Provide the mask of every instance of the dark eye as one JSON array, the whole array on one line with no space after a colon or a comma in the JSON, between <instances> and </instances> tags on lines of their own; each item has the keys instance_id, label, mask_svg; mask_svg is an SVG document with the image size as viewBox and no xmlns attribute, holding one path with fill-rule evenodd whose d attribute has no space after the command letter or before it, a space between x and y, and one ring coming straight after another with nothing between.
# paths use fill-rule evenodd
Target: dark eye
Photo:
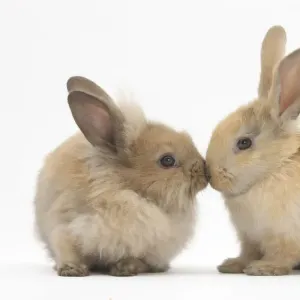
<instances>
[{"instance_id":1,"label":"dark eye","mask_svg":"<svg viewBox=\"0 0 300 300\"><path fill-rule=\"evenodd\" d=\"M167 155L163 155L159 160L159 163L162 167L167 168L175 167L176 165L176 161L174 157L172 155L168 154Z\"/></svg>"},{"instance_id":2,"label":"dark eye","mask_svg":"<svg viewBox=\"0 0 300 300\"><path fill-rule=\"evenodd\" d=\"M240 138L237 142L237 148L240 150L245 150L251 147L252 145L252 140L249 138Z\"/></svg>"}]
</instances>

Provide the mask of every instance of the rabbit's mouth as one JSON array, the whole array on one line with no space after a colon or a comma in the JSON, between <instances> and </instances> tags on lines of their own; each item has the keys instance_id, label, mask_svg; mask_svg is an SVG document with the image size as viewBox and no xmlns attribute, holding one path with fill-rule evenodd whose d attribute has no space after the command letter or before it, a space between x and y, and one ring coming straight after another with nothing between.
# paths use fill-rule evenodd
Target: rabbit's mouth
<instances>
[{"instance_id":1,"label":"rabbit's mouth","mask_svg":"<svg viewBox=\"0 0 300 300\"><path fill-rule=\"evenodd\" d=\"M209 182L212 188L220 192L223 192L232 191L233 183L234 176L225 168L217 167L214 168L210 167L207 172L209 172Z\"/></svg>"},{"instance_id":2,"label":"rabbit's mouth","mask_svg":"<svg viewBox=\"0 0 300 300\"><path fill-rule=\"evenodd\" d=\"M241 196L247 193L251 187L251 186L248 187L238 191L228 191L221 193L223 194L225 198L233 198Z\"/></svg>"},{"instance_id":3,"label":"rabbit's mouth","mask_svg":"<svg viewBox=\"0 0 300 300\"><path fill-rule=\"evenodd\" d=\"M250 188L258 182L257 178L253 173L253 177L249 171L246 175L245 171L243 174L235 175L227 170L226 168L222 168L210 168L211 176L210 184L212 188L222 193L226 197L234 197L239 196L248 192Z\"/></svg>"},{"instance_id":4,"label":"rabbit's mouth","mask_svg":"<svg viewBox=\"0 0 300 300\"><path fill-rule=\"evenodd\" d=\"M189 192L189 197L193 199L196 195L199 192L206 188L208 184L208 182L203 174L198 180L192 180L190 185Z\"/></svg>"},{"instance_id":5,"label":"rabbit's mouth","mask_svg":"<svg viewBox=\"0 0 300 300\"><path fill-rule=\"evenodd\" d=\"M206 167L206 165L205 161L197 161L191 166L189 174L190 180L190 193L192 196L196 195L199 191L203 190L208 184L210 176Z\"/></svg>"}]
</instances>

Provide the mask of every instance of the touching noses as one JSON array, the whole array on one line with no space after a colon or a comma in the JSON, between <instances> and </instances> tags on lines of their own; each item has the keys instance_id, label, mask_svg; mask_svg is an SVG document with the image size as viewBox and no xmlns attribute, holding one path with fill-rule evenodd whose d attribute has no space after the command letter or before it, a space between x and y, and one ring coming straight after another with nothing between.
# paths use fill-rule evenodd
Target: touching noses
<instances>
[{"instance_id":1,"label":"touching noses","mask_svg":"<svg viewBox=\"0 0 300 300\"><path fill-rule=\"evenodd\" d=\"M209 182L211 178L211 175L207 164L205 160L204 162L204 174L207 181Z\"/></svg>"},{"instance_id":2,"label":"touching noses","mask_svg":"<svg viewBox=\"0 0 300 300\"><path fill-rule=\"evenodd\" d=\"M191 169L192 177L196 177L195 178L199 177L199 176L203 178L203 174L204 176L206 181L209 182L211 178L210 172L206 162L204 159L203 159L193 162L193 164L191 165Z\"/></svg>"}]
</instances>

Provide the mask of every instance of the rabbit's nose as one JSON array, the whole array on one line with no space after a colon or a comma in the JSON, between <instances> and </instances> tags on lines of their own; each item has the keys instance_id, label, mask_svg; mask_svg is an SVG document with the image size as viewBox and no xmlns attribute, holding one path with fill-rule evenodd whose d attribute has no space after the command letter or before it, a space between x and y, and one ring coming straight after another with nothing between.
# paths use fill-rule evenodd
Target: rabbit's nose
<instances>
[{"instance_id":1,"label":"rabbit's nose","mask_svg":"<svg viewBox=\"0 0 300 300\"><path fill-rule=\"evenodd\" d=\"M211 178L211 176L209 168L206 162L204 160L204 174L207 181L209 182Z\"/></svg>"},{"instance_id":2,"label":"rabbit's nose","mask_svg":"<svg viewBox=\"0 0 300 300\"><path fill-rule=\"evenodd\" d=\"M206 164L204 160L205 159L198 159L193 161L189 164L189 165L187 170L190 175L194 178L199 178L199 176L203 178L203 175L207 181L206 172Z\"/></svg>"}]
</instances>

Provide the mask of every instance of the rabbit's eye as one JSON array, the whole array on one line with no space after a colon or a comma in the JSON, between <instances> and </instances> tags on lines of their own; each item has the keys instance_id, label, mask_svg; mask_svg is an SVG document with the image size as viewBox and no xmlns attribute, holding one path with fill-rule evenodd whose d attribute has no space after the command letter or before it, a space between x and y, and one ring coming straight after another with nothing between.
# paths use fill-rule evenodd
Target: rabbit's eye
<instances>
[{"instance_id":1,"label":"rabbit's eye","mask_svg":"<svg viewBox=\"0 0 300 300\"><path fill-rule=\"evenodd\" d=\"M237 148L240 150L245 150L251 147L252 145L252 140L249 138L240 138L237 142Z\"/></svg>"},{"instance_id":2,"label":"rabbit's eye","mask_svg":"<svg viewBox=\"0 0 300 300\"><path fill-rule=\"evenodd\" d=\"M170 154L166 154L164 155L159 159L159 163L162 167L167 168L175 167L176 165L176 159Z\"/></svg>"}]
</instances>

